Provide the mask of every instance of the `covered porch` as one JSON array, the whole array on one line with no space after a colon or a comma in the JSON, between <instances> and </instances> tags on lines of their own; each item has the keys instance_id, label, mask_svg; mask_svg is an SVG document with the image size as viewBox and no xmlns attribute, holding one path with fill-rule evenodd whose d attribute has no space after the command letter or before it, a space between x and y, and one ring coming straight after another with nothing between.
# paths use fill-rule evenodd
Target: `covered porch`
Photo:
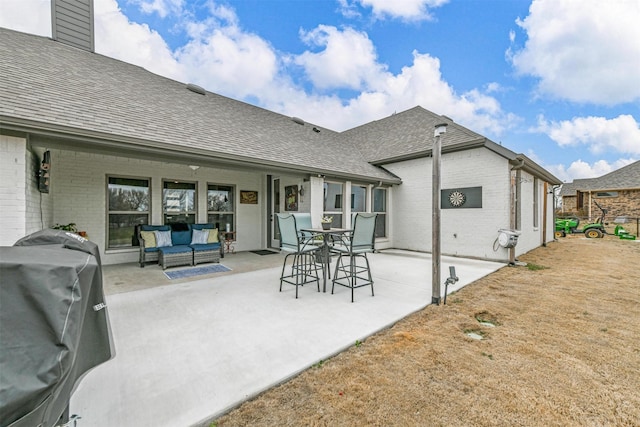
<instances>
[{"instance_id":1,"label":"covered porch","mask_svg":"<svg viewBox=\"0 0 640 427\"><path fill-rule=\"evenodd\" d=\"M105 292L115 342L116 358L92 370L81 382L71 401L71 413L82 417L81 423L94 426L204 426L227 410L323 361L429 304L431 300L431 258L428 253L388 250L370 255L375 287L375 298L367 287L356 290L355 303L351 303L348 288L336 288L335 294L318 292L313 284L301 288L299 299L294 299L294 287L278 288L283 255L277 254L262 256L249 252L230 253L220 262L232 270L191 279L168 280L159 266L149 266L142 270L135 263L104 267ZM448 289L452 292L502 267L505 264L461 258L442 257L442 277L446 278L449 265L455 266L460 281Z\"/></svg>"}]
</instances>

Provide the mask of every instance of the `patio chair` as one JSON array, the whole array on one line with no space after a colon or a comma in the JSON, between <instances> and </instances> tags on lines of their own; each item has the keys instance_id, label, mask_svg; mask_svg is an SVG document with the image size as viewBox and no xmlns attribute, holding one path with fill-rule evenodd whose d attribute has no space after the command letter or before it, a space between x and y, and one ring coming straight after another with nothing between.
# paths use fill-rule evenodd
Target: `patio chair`
<instances>
[{"instance_id":1,"label":"patio chair","mask_svg":"<svg viewBox=\"0 0 640 427\"><path fill-rule=\"evenodd\" d=\"M332 252L338 255L332 282L332 295L336 284L347 287L351 289L351 302L354 302L354 289L360 287L371 285L372 296L374 296L373 282L367 253L374 252L375 230L375 226L377 213L358 213L355 217L353 223L353 231L343 237L341 242L331 247ZM358 260L364 261L359 264Z\"/></svg>"},{"instance_id":2,"label":"patio chair","mask_svg":"<svg viewBox=\"0 0 640 427\"><path fill-rule=\"evenodd\" d=\"M292 213L295 219L299 237L302 241L310 239L314 237L312 232L301 231L299 230L305 229L309 229L313 228L312 224L311 215L310 213Z\"/></svg>"},{"instance_id":3,"label":"patio chair","mask_svg":"<svg viewBox=\"0 0 640 427\"><path fill-rule=\"evenodd\" d=\"M284 282L296 286L296 298L298 298L298 287L308 283L317 282L318 293L320 290L320 282L318 274L319 267L315 264L314 258L315 252L319 249L310 243L314 239L309 239L301 241L296 223L296 218L291 214L286 214L276 213L280 232L280 247L282 251L288 252L284 259L282 271L280 279L280 293ZM290 256L294 256L290 271L286 273L287 260Z\"/></svg>"},{"instance_id":4,"label":"patio chair","mask_svg":"<svg viewBox=\"0 0 640 427\"><path fill-rule=\"evenodd\" d=\"M323 244L323 239L316 234L308 231L299 231L305 229L312 229L313 227L310 213L292 213L296 220L296 224L298 231L299 238L302 244L313 245L317 247L318 249L315 254L314 258L316 263L320 264L324 261L321 256L322 251L321 247Z\"/></svg>"}]
</instances>

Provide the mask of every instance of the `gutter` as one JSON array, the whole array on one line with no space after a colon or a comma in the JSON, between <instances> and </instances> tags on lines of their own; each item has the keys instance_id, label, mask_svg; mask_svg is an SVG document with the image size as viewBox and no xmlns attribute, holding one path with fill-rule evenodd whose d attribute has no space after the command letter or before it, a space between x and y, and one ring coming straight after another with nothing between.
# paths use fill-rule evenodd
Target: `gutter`
<instances>
[{"instance_id":1,"label":"gutter","mask_svg":"<svg viewBox=\"0 0 640 427\"><path fill-rule=\"evenodd\" d=\"M393 163L410 160L434 156L432 148L413 152L371 161L369 163L375 166L379 166L385 164ZM479 140L467 141L466 142L448 145L442 147L442 154L462 151L475 148L484 147L486 139Z\"/></svg>"},{"instance_id":2,"label":"gutter","mask_svg":"<svg viewBox=\"0 0 640 427\"><path fill-rule=\"evenodd\" d=\"M174 144L162 143L119 135L74 128L70 129L64 126L28 121L17 120L0 115L0 133L16 135L20 132L29 135L30 141L33 145L115 155L119 155L148 160L150 154L160 161L189 164L197 163L209 167L231 166L245 170L280 171L305 174L319 174L341 179L371 183L381 183L385 185L396 185L401 183L400 179L377 165L371 165L387 176L367 175L318 168L232 154L216 152L200 148L178 146Z\"/></svg>"}]
</instances>

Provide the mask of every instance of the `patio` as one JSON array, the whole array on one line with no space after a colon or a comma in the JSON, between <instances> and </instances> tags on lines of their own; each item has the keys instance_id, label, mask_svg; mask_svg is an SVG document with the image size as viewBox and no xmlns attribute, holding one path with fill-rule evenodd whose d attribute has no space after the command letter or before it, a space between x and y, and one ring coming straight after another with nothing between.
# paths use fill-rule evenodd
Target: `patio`
<instances>
[{"instance_id":1,"label":"patio","mask_svg":"<svg viewBox=\"0 0 640 427\"><path fill-rule=\"evenodd\" d=\"M278 293L278 281L283 255L260 256L249 252L226 255L221 263L233 270L192 279L168 280L158 266L148 266L141 270L136 264L103 267L105 290L117 357L93 370L83 379L71 400L71 413L82 417L78 424L96 426L207 426L208 422L242 402L349 347L427 305L431 300L431 259L429 254L389 250L371 255L376 297L371 297L369 288L357 289L355 303L351 303L348 288L336 288L336 295L318 293L313 285L301 289L299 300L294 299L294 287L288 286ZM455 265L460 281L448 291L454 291L500 268L505 264L459 258L442 257L443 281L448 274L448 266Z\"/></svg>"}]
</instances>

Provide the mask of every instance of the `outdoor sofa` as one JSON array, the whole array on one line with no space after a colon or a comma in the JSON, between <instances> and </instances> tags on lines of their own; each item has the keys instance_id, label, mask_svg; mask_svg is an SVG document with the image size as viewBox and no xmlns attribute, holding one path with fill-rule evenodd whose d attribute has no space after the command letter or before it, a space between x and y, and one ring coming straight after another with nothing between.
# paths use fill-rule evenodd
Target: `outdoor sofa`
<instances>
[{"instance_id":1,"label":"outdoor sofa","mask_svg":"<svg viewBox=\"0 0 640 427\"><path fill-rule=\"evenodd\" d=\"M185 265L195 265L210 262L219 262L223 254L223 248L218 235L218 230L212 223L197 224L178 223L169 225L140 225L139 230L140 255L139 262L141 269L148 262L157 262L164 269L171 267Z\"/></svg>"}]
</instances>

